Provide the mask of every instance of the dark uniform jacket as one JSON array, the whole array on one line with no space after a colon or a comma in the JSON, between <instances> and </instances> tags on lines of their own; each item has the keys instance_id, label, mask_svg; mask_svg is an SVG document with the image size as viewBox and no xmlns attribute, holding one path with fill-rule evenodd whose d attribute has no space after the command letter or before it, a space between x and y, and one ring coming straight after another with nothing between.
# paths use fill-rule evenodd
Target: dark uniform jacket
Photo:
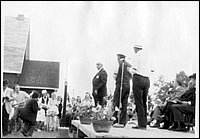
<instances>
[{"instance_id":1,"label":"dark uniform jacket","mask_svg":"<svg viewBox=\"0 0 200 139\"><path fill-rule=\"evenodd\" d=\"M194 106L195 106L195 94L196 88L191 88L193 89L190 89L186 91L185 92L185 93L180 96L179 100L184 101L191 101L191 105Z\"/></svg>"},{"instance_id":2,"label":"dark uniform jacket","mask_svg":"<svg viewBox=\"0 0 200 139\"><path fill-rule=\"evenodd\" d=\"M24 120L28 121L32 123L36 123L36 119L37 113L40 108L38 106L37 100L33 99L30 99L26 104L22 111L21 118L23 120Z\"/></svg>"},{"instance_id":3,"label":"dark uniform jacket","mask_svg":"<svg viewBox=\"0 0 200 139\"><path fill-rule=\"evenodd\" d=\"M94 77L92 81L93 89L93 96L94 94L95 96L94 91L97 90L97 97L103 97L107 95L107 86L106 88L107 80L107 75L106 71L102 68Z\"/></svg>"},{"instance_id":4,"label":"dark uniform jacket","mask_svg":"<svg viewBox=\"0 0 200 139\"><path fill-rule=\"evenodd\" d=\"M131 67L131 66L128 62L124 61L124 65L123 78L123 82L122 80L123 84L130 84L130 80L132 76L130 72L128 71L127 67ZM123 61L120 61L119 66L119 67L116 79L116 85L119 84L121 84L122 70L122 65Z\"/></svg>"}]
</instances>

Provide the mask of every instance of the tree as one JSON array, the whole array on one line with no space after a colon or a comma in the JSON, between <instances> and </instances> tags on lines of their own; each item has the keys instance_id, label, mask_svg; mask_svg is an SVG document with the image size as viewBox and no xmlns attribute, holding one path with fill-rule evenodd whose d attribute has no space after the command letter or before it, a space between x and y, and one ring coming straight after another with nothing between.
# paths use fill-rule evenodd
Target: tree
<instances>
[{"instance_id":1,"label":"tree","mask_svg":"<svg viewBox=\"0 0 200 139\"><path fill-rule=\"evenodd\" d=\"M188 83L190 79L189 78L185 73L184 71L180 71L180 72L176 74L176 80L180 80L183 84L183 87L188 87Z\"/></svg>"},{"instance_id":2,"label":"tree","mask_svg":"<svg viewBox=\"0 0 200 139\"><path fill-rule=\"evenodd\" d=\"M172 90L174 83L174 81L169 82L165 82L164 77L162 74L161 77L160 75L157 81L154 81L156 82L152 85L154 86L156 91L155 92L153 95L157 97L154 98L159 98L160 100L164 102L166 99L168 95L169 89L171 88ZM188 85L189 80L190 80L188 76L186 75L184 71L180 71L180 72L176 74L176 80L178 80L182 82L183 83L183 87L185 87L185 89Z\"/></svg>"},{"instance_id":3,"label":"tree","mask_svg":"<svg viewBox=\"0 0 200 139\"><path fill-rule=\"evenodd\" d=\"M171 88L173 88L173 84L171 82L167 83L169 82L165 82L164 86L161 87L157 94L157 98L159 98L163 103L165 101L168 96L168 93Z\"/></svg>"},{"instance_id":4,"label":"tree","mask_svg":"<svg viewBox=\"0 0 200 139\"><path fill-rule=\"evenodd\" d=\"M164 80L164 76L162 75L161 74L158 78L157 82L156 80L155 83L152 85L154 86L156 91L155 90L155 94L154 92L155 99L159 99L163 102L165 101L168 95L169 89L172 88L173 88L173 83L171 82L167 82Z\"/></svg>"}]
</instances>

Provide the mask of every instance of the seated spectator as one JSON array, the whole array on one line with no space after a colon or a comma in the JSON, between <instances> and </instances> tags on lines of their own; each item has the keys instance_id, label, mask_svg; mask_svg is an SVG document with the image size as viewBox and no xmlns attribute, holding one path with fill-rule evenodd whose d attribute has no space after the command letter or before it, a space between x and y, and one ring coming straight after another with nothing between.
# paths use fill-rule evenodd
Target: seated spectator
<instances>
[{"instance_id":1,"label":"seated spectator","mask_svg":"<svg viewBox=\"0 0 200 139\"><path fill-rule=\"evenodd\" d=\"M129 120L127 121L131 121L134 120L136 117L136 108L135 101L133 97L130 97L129 102L128 100L127 112L128 118Z\"/></svg>"},{"instance_id":2,"label":"seated spectator","mask_svg":"<svg viewBox=\"0 0 200 139\"><path fill-rule=\"evenodd\" d=\"M78 117L78 113L79 107L81 104L80 105L80 101L78 98L79 102L76 102L78 101L74 98L76 97L72 97L70 102L71 103L67 104L66 109L66 117L65 122L66 120L66 125L67 127L71 127L71 120L78 120L79 118Z\"/></svg>"},{"instance_id":3,"label":"seated spectator","mask_svg":"<svg viewBox=\"0 0 200 139\"><path fill-rule=\"evenodd\" d=\"M150 127L160 127L160 123L163 121L159 119L158 116L161 115L163 110L165 106L165 104L159 104L161 105L157 105L153 111L152 116L151 115L152 120L150 124Z\"/></svg>"},{"instance_id":4,"label":"seated spectator","mask_svg":"<svg viewBox=\"0 0 200 139\"><path fill-rule=\"evenodd\" d=\"M75 107L76 107L77 101L74 96L73 98L72 96L70 104L72 108Z\"/></svg>"},{"instance_id":5,"label":"seated spectator","mask_svg":"<svg viewBox=\"0 0 200 139\"><path fill-rule=\"evenodd\" d=\"M65 120L66 124L65 125L66 127L70 127L71 125L71 121L73 118L72 108L70 104L67 104L66 109L66 113L65 117L66 115Z\"/></svg>"},{"instance_id":6,"label":"seated spectator","mask_svg":"<svg viewBox=\"0 0 200 139\"><path fill-rule=\"evenodd\" d=\"M77 100L73 97L72 97L70 105L71 115L72 113L72 119L78 119L78 110L81 105L81 104L77 102ZM78 104L79 104L79 105L78 106Z\"/></svg>"},{"instance_id":7,"label":"seated spectator","mask_svg":"<svg viewBox=\"0 0 200 139\"><path fill-rule=\"evenodd\" d=\"M92 98L90 94L88 93L90 92L86 92L85 97L82 102L82 106L90 106L88 107L93 106L94 106L94 103Z\"/></svg>"},{"instance_id":8,"label":"seated spectator","mask_svg":"<svg viewBox=\"0 0 200 139\"><path fill-rule=\"evenodd\" d=\"M177 104L172 104L170 108L170 122L174 123L172 127L169 129L176 131L187 131L185 127L184 122L183 114L195 114L195 102L196 80L196 74L194 74L188 77L190 78L189 85L189 90L186 91L179 99L175 99L173 102Z\"/></svg>"},{"instance_id":9,"label":"seated spectator","mask_svg":"<svg viewBox=\"0 0 200 139\"><path fill-rule=\"evenodd\" d=\"M158 108L163 105L163 102L158 98L155 99L155 100L151 102L151 107L149 108L148 115L148 123L150 126L151 127L156 127L156 126L158 122L155 118L156 113Z\"/></svg>"},{"instance_id":10,"label":"seated spectator","mask_svg":"<svg viewBox=\"0 0 200 139\"><path fill-rule=\"evenodd\" d=\"M112 108L112 99L113 99L111 94L108 96L104 96L103 98L103 102L102 106L104 107L108 107Z\"/></svg>"},{"instance_id":11,"label":"seated spectator","mask_svg":"<svg viewBox=\"0 0 200 139\"><path fill-rule=\"evenodd\" d=\"M80 106L82 101L81 98L81 96L77 96L77 105Z\"/></svg>"},{"instance_id":12,"label":"seated spectator","mask_svg":"<svg viewBox=\"0 0 200 139\"><path fill-rule=\"evenodd\" d=\"M195 74L192 76L190 76L190 80L188 84L188 88L189 86L188 90L185 91L184 94L182 94L179 98L169 101L168 100L163 110L163 115L158 115L158 117L164 119L164 123L163 127L160 128L164 129L168 129L170 126L171 124L173 128L169 128L173 130L177 125L172 125L173 119L170 119L173 117L171 117L172 115L170 113L172 110L171 111L172 105L177 104L182 104L182 100L184 104L185 101L193 101L191 102L195 101L194 94L195 96L195 84L193 80L194 76L196 79L196 75ZM173 123L176 124L178 123Z\"/></svg>"},{"instance_id":13,"label":"seated spectator","mask_svg":"<svg viewBox=\"0 0 200 139\"><path fill-rule=\"evenodd\" d=\"M180 80L176 80L173 88L170 92L171 92L171 96L169 98L168 97L166 101L171 101L178 98L185 92L185 88L183 86L182 82Z\"/></svg>"},{"instance_id":14,"label":"seated spectator","mask_svg":"<svg viewBox=\"0 0 200 139\"><path fill-rule=\"evenodd\" d=\"M152 115L152 119L153 119L151 123L150 122L150 127L160 127L160 123L163 122L164 118L164 117L161 116L160 118L160 115L164 115L169 109L170 108L166 105L168 101L169 102L170 102L180 97L185 91L184 87L182 87L182 82L178 80L177 79L174 83L174 85L173 89L170 90L168 94L169 95L164 104L157 105L154 110ZM166 125L166 127L164 126L161 128L168 128Z\"/></svg>"},{"instance_id":15,"label":"seated spectator","mask_svg":"<svg viewBox=\"0 0 200 139\"><path fill-rule=\"evenodd\" d=\"M72 118L75 119L79 119L78 113L79 113L80 108L82 105L82 101L80 96L77 96L77 97L76 101L74 97L74 103L72 109Z\"/></svg>"}]
</instances>

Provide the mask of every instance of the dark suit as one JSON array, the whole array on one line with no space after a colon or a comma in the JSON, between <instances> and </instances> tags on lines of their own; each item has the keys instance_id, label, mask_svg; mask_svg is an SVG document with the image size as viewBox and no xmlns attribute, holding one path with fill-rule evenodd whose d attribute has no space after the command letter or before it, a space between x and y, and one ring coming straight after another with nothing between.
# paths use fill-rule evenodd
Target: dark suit
<instances>
[{"instance_id":1,"label":"dark suit","mask_svg":"<svg viewBox=\"0 0 200 139\"><path fill-rule=\"evenodd\" d=\"M190 101L191 103L191 105L187 104L172 104L170 110L170 121L173 122L178 122L176 121L184 122L184 119L182 114L184 113L187 114L195 114L195 94L196 88L192 88L192 89L187 90L180 98L179 100L184 101L188 101L186 102Z\"/></svg>"},{"instance_id":2,"label":"dark suit","mask_svg":"<svg viewBox=\"0 0 200 139\"><path fill-rule=\"evenodd\" d=\"M37 124L36 119L37 113L40 108L38 106L37 100L33 99L30 99L26 104L23 110L22 111L20 118L22 119L25 124L23 130L22 130L24 133L30 135L28 136L32 136L33 133Z\"/></svg>"},{"instance_id":3,"label":"dark suit","mask_svg":"<svg viewBox=\"0 0 200 139\"><path fill-rule=\"evenodd\" d=\"M40 101L44 104L48 105L49 99L50 98L46 97L46 104L44 98L45 97L42 97L42 101ZM43 107L43 108L45 111L45 117L47 114L47 107Z\"/></svg>"},{"instance_id":4,"label":"dark suit","mask_svg":"<svg viewBox=\"0 0 200 139\"><path fill-rule=\"evenodd\" d=\"M100 105L103 105L103 97L106 96L107 96L107 86L106 88L107 80L107 72L102 68L94 77L92 81L93 88L93 92L92 94L94 98L95 104L96 107L97 103L98 101ZM95 90L97 90L97 94L94 93Z\"/></svg>"},{"instance_id":5,"label":"dark suit","mask_svg":"<svg viewBox=\"0 0 200 139\"><path fill-rule=\"evenodd\" d=\"M190 89L186 91L178 98L177 99L181 101L191 101L191 102L194 107L195 99L195 95L194 91L195 93L195 88L191 89ZM176 104L176 103L169 101L168 101L164 109L163 108L163 113L167 116L169 116L170 112L170 109L171 105Z\"/></svg>"},{"instance_id":6,"label":"dark suit","mask_svg":"<svg viewBox=\"0 0 200 139\"><path fill-rule=\"evenodd\" d=\"M2 108L2 120L3 134L4 136L8 134L8 126L9 118L9 114L7 113L6 106L4 105L6 105L4 101Z\"/></svg>"},{"instance_id":7,"label":"dark suit","mask_svg":"<svg viewBox=\"0 0 200 139\"><path fill-rule=\"evenodd\" d=\"M173 103L175 102L168 101L164 109L163 108L163 113L167 118L164 123L165 128L166 127L168 127L174 122L180 121L182 122L183 120L182 113L194 113L195 108L194 104L195 106L195 88L191 89L190 89L184 92L185 93L181 95L178 99L178 100L183 101L191 101L191 105L183 104L180 103L182 102Z\"/></svg>"},{"instance_id":8,"label":"dark suit","mask_svg":"<svg viewBox=\"0 0 200 139\"><path fill-rule=\"evenodd\" d=\"M59 110L58 118L61 119L62 109L62 100L58 105L58 112Z\"/></svg>"}]
</instances>

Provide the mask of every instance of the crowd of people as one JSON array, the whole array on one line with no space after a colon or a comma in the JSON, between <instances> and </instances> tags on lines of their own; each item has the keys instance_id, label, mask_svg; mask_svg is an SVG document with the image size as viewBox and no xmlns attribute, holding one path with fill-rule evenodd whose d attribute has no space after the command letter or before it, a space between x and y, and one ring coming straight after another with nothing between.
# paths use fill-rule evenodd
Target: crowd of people
<instances>
[{"instance_id":1,"label":"crowd of people","mask_svg":"<svg viewBox=\"0 0 200 139\"><path fill-rule=\"evenodd\" d=\"M16 84L13 89L8 87L8 82L6 79L3 83L4 87L3 102L3 135L6 135L14 130L20 130L15 128L17 123L23 122L24 127L17 127L21 129L21 133L25 136L32 136L33 132L36 131L41 132L41 130L52 131L57 131L60 125L60 121L62 112L62 97L52 93L50 97L46 90L42 90L42 97L37 91L33 91L29 96L25 91L21 91L19 85ZM190 80L187 89L183 88L181 82L178 80L176 80L172 90L168 92L169 95L165 102L157 101L152 110L151 114L151 122L149 123L150 127L156 127L162 129L167 129L177 131L186 131L185 127L184 122L183 114L194 114L195 110L195 96L196 74L192 74L194 75L189 76ZM78 113L80 107L85 106L91 106L96 107L100 105L104 107L104 106L109 105L109 107L114 107L113 103L114 97L113 95L107 96L107 95L102 98L102 102L96 101L95 103L95 98L91 96L89 92L86 92L83 99L79 96L76 98L72 97L67 103L66 111L67 121L68 126L71 126L71 120L79 119ZM134 94L132 91L132 94L128 96L127 103L126 112L123 125L126 126L127 122L133 120L138 120L138 115L137 106L135 102Z\"/></svg>"},{"instance_id":2,"label":"crowd of people","mask_svg":"<svg viewBox=\"0 0 200 139\"><path fill-rule=\"evenodd\" d=\"M128 120L136 119L138 124L131 127L135 129L146 129L148 124L147 98L150 85L149 75L151 70L146 59L147 59L142 46L136 45L133 48L135 55L133 63L127 63L125 54L117 54L118 70L114 73L115 85L114 95L108 96L107 91L107 81L108 75L101 62L97 62L96 65L98 71L92 79L92 93L86 92L83 99L79 96L76 98L72 97L71 99L68 98L66 109L66 116L65 118L66 126L71 126L71 119L79 119L78 114L79 108L83 106L103 107L107 105L114 111L115 123L121 124L124 128L127 124ZM20 86L16 84L13 89L8 88L8 82L6 79L3 83L3 134L6 135L12 132L14 123L23 121L24 125L21 132L25 136L32 136L34 130L40 131L42 130L53 131L57 131L59 126L62 113L62 97L58 96L53 92L50 97L47 90L42 90L41 97L37 91L33 91L30 95L25 92L20 90ZM186 131L184 121L183 114L195 114L195 108L196 74L189 76L190 80L188 84L188 88L186 89L182 86L182 82L176 79L173 89L169 92L169 96L164 103L159 102L152 108L150 127L157 127L162 129L166 129L178 131ZM132 79L132 92L130 98L130 92L131 88L130 83ZM161 123L164 123L162 127L160 127Z\"/></svg>"},{"instance_id":3,"label":"crowd of people","mask_svg":"<svg viewBox=\"0 0 200 139\"><path fill-rule=\"evenodd\" d=\"M50 98L50 94L46 91L48 90L42 90L41 94L34 90L29 94L24 91L20 90L20 86L17 84L14 85L13 89L12 89L8 87L9 83L8 80L4 80L3 83L3 99L2 112L3 116L2 117L3 135L5 136L13 132L17 132L21 130L21 133L25 136L32 136L33 132L36 131L41 132L41 130L52 131L57 131L59 126L60 126L60 122L63 104L62 103L62 97L60 96L56 96L56 93L52 93Z\"/></svg>"}]
</instances>

